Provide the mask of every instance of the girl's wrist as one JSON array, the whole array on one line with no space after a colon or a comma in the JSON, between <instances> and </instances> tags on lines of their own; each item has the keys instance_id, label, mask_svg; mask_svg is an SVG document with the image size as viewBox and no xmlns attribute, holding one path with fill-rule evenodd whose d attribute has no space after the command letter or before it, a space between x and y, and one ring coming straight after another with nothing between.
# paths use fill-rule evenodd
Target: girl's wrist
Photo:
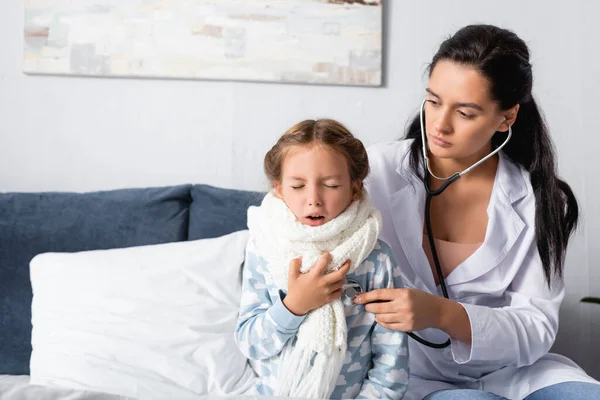
<instances>
[{"instance_id":1,"label":"girl's wrist","mask_svg":"<svg viewBox=\"0 0 600 400\"><path fill-rule=\"evenodd\" d=\"M293 314L297 316L302 316L308 313L306 312L294 302L292 298L291 299L289 295L283 299L283 303L286 308Z\"/></svg>"}]
</instances>

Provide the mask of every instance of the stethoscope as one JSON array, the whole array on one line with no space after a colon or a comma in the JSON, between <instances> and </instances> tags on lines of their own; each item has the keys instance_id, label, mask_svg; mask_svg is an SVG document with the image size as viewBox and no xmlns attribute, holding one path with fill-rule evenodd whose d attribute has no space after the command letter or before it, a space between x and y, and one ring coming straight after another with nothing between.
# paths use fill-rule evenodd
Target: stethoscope
<instances>
[{"instance_id":1,"label":"stethoscope","mask_svg":"<svg viewBox=\"0 0 600 400\"><path fill-rule=\"evenodd\" d=\"M436 176L430 169L429 160L427 156L427 143L426 139L424 110L427 100L423 100L420 109L420 122L422 145L423 158L425 169L424 185L426 192L425 217L425 224L433 260L438 278L444 298L449 299L448 293L444 277L442 272L431 226L431 221L430 210L432 198L441 194L445 191L448 186L499 152L508 142L512 135L512 129L510 125L509 126L507 137L503 143L493 151L474 164L462 171L445 178ZM355 280L348 279L344 287L344 295L350 299L364 291ZM448 347L451 343L450 339L443 343L433 343L421 338L412 332L406 332L409 336L421 344L431 348L442 349ZM433 190L430 188L429 181L430 176L438 180L445 181L439 189Z\"/></svg>"}]
</instances>

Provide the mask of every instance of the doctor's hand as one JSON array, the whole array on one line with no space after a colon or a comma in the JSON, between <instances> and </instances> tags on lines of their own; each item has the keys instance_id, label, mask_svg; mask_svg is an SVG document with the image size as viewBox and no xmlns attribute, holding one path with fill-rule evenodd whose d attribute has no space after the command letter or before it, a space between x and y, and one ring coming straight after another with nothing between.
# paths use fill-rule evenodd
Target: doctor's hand
<instances>
[{"instance_id":1,"label":"doctor's hand","mask_svg":"<svg viewBox=\"0 0 600 400\"><path fill-rule=\"evenodd\" d=\"M428 328L435 328L442 329L441 324L443 312L443 306L440 300L443 299L420 290L414 289L400 288L402 289L379 289L364 293L353 300L358 304L365 304L365 310L376 314L376 320L378 324L388 329L406 332L409 331L416 331Z\"/></svg>"},{"instance_id":2,"label":"doctor's hand","mask_svg":"<svg viewBox=\"0 0 600 400\"><path fill-rule=\"evenodd\" d=\"M345 277L349 270L350 266L350 261L345 262L337 271L326 273L326 269L332 259L330 253L324 253L307 273L301 273L301 267L302 263L301 258L294 259L290 263L288 281L288 292L283 301L283 303L289 311L296 315L303 315L332 301L338 299L342 296L342 287L345 282Z\"/></svg>"}]
</instances>

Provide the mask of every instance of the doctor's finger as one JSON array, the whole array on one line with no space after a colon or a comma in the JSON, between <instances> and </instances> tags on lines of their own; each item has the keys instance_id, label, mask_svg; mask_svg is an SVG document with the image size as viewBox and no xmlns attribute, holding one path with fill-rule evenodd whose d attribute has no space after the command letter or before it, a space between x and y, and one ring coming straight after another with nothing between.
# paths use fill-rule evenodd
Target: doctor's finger
<instances>
[{"instance_id":1,"label":"doctor's finger","mask_svg":"<svg viewBox=\"0 0 600 400\"><path fill-rule=\"evenodd\" d=\"M378 323L382 323L391 324L400 323L406 325L407 325L405 319L402 314L394 313L376 313L375 318L375 319Z\"/></svg>"},{"instance_id":2,"label":"doctor's finger","mask_svg":"<svg viewBox=\"0 0 600 400\"><path fill-rule=\"evenodd\" d=\"M404 332L408 331L407 327L404 324L400 323L386 323L377 321L378 324L383 327L389 330Z\"/></svg>"},{"instance_id":3,"label":"doctor's finger","mask_svg":"<svg viewBox=\"0 0 600 400\"><path fill-rule=\"evenodd\" d=\"M364 293L354 299L354 302L358 304L364 304L373 302L378 301L389 301L394 300L398 297L400 289L377 289L372 291Z\"/></svg>"},{"instance_id":4,"label":"doctor's finger","mask_svg":"<svg viewBox=\"0 0 600 400\"><path fill-rule=\"evenodd\" d=\"M397 314L397 310L394 303L391 301L383 301L379 302L373 302L365 304L365 311L376 314Z\"/></svg>"}]
</instances>

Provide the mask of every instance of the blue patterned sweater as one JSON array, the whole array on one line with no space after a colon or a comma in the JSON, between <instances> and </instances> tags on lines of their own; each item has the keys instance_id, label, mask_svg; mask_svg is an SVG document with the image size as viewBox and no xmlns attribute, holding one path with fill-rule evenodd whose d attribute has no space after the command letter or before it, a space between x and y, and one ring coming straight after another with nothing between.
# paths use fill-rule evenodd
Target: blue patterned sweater
<instances>
[{"instance_id":1,"label":"blue patterned sweater","mask_svg":"<svg viewBox=\"0 0 600 400\"><path fill-rule=\"evenodd\" d=\"M305 317L292 314L282 303L285 293L276 287L267 266L267 261L258 254L251 239L247 248L243 277L242 295L239 318L235 332L235 339L242 353L249 359L252 366L260 378L256 388L258 394L272 396L277 385L277 375L280 353L288 342L295 344L298 329ZM407 388L409 371L407 337L405 333L386 329L375 323L374 314L366 312L364 305L354 305L350 299L342 297L348 330L348 345L343 367L331 398L336 399L369 398L402 399ZM364 291L402 286L400 274L389 246L379 240L377 245L365 261L346 277L359 283Z\"/></svg>"}]
</instances>

